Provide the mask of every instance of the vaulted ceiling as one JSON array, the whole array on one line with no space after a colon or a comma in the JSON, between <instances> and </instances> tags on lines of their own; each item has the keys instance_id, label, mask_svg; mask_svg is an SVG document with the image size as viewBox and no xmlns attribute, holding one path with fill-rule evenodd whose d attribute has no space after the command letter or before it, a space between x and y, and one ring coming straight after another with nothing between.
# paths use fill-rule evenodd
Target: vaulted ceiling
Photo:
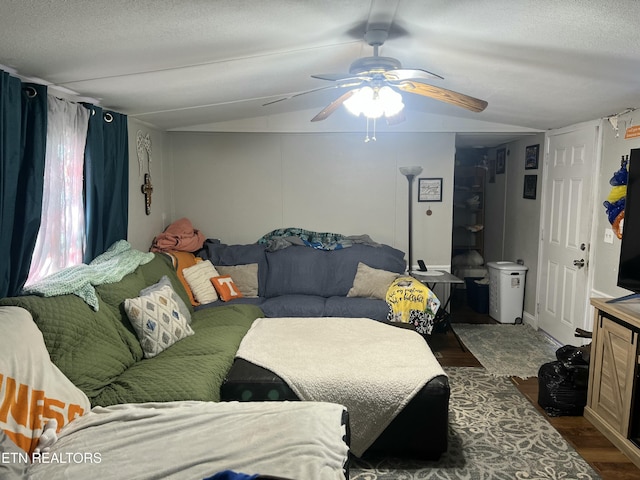
<instances>
[{"instance_id":1,"label":"vaulted ceiling","mask_svg":"<svg viewBox=\"0 0 640 480\"><path fill-rule=\"evenodd\" d=\"M640 105L640 2L633 0L331 0L318 1L286 0L68 0L12 1L0 1L0 66L15 74L55 86L51 91L74 93L165 130L229 130L244 125L251 130L267 129L276 125L303 125L307 131L363 127L341 109L322 122L308 122L316 113L340 95L340 88L318 91L266 106L267 102L299 92L326 86L330 83L310 76L319 73L346 73L354 59L372 55L373 49L363 39L367 28L383 28L390 33L379 54L398 59L404 68L421 68L443 76L428 83L486 100L489 106L481 114L413 94L404 94L407 114L401 130L427 129L471 132L531 132L566 126L614 114Z\"/></svg>"}]
</instances>

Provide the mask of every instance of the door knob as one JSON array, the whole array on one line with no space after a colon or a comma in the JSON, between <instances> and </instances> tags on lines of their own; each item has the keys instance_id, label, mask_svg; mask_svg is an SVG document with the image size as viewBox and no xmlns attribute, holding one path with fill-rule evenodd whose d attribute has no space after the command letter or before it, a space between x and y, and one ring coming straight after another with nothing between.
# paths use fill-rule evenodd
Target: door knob
<instances>
[{"instance_id":1,"label":"door knob","mask_svg":"<svg viewBox=\"0 0 640 480\"><path fill-rule=\"evenodd\" d=\"M579 259L581 260L575 260L573 261L573 265L579 268L583 268L585 266L585 262L584 259Z\"/></svg>"}]
</instances>

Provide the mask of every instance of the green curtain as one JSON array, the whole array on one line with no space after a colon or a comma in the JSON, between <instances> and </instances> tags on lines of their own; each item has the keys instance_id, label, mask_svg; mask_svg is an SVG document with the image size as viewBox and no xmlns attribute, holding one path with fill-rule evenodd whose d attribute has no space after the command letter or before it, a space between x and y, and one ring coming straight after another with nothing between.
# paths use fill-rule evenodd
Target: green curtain
<instances>
[{"instance_id":1,"label":"green curtain","mask_svg":"<svg viewBox=\"0 0 640 480\"><path fill-rule=\"evenodd\" d=\"M16 295L20 292L28 275L31 257L40 225L47 125L47 86L24 83L0 69L0 249L5 258L0 264L0 297Z\"/></svg>"},{"instance_id":2,"label":"green curtain","mask_svg":"<svg viewBox=\"0 0 640 480\"><path fill-rule=\"evenodd\" d=\"M92 105L84 105L93 111L90 118L85 151L85 202L86 244L84 262L88 263L106 250L117 240L127 239L128 219L128 183L129 169L127 116L115 112L107 111Z\"/></svg>"}]
</instances>

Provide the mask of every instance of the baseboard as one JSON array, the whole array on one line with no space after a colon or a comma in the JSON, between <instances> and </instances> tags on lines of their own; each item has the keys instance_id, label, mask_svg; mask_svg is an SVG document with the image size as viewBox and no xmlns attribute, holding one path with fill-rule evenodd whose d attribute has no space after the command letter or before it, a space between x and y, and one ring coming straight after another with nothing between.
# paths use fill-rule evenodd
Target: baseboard
<instances>
[{"instance_id":1,"label":"baseboard","mask_svg":"<svg viewBox=\"0 0 640 480\"><path fill-rule=\"evenodd\" d=\"M538 330L538 322L537 317L525 311L523 313L523 323L531 325L534 329Z\"/></svg>"}]
</instances>

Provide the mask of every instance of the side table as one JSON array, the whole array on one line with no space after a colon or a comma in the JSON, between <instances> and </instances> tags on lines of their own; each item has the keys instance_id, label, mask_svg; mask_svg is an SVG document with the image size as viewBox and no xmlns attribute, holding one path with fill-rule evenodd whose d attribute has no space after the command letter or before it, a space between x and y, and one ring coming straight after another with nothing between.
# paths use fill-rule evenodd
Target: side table
<instances>
[{"instance_id":1,"label":"side table","mask_svg":"<svg viewBox=\"0 0 640 480\"><path fill-rule=\"evenodd\" d=\"M436 318L436 323L434 327L440 323L443 327L443 331L451 330L454 336L458 342L462 350L465 351L465 347L451 325L450 318L451 314L448 310L453 292L457 285L464 284L463 280L448 272L440 270L435 270L419 271L413 270L410 274L433 291L437 283L450 286L447 298L442 302Z\"/></svg>"}]
</instances>

